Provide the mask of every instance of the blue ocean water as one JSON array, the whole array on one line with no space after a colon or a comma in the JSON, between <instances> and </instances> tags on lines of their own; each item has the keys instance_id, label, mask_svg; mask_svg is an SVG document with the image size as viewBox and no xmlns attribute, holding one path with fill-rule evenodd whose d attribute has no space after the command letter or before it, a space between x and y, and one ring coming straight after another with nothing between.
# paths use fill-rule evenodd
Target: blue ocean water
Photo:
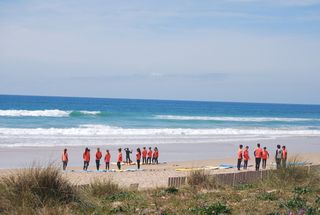
<instances>
[{"instance_id":1,"label":"blue ocean water","mask_svg":"<svg viewBox=\"0 0 320 215\"><path fill-rule=\"evenodd\" d=\"M251 139L272 138L287 136L320 136L320 105L259 104L251 103L211 102L181 101L149 100L117 99L59 97L15 96L0 95L0 146L6 147L17 146L41 146L99 144L106 141L111 144L130 143L134 144L138 142L151 141L158 143L187 142L231 141L235 138Z\"/></svg>"}]
</instances>

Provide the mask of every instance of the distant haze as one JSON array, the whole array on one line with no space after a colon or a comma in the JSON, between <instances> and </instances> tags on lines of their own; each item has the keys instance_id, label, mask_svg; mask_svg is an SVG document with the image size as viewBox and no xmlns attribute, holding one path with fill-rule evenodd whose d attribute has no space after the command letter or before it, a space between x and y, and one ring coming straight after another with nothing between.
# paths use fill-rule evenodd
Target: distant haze
<instances>
[{"instance_id":1,"label":"distant haze","mask_svg":"<svg viewBox=\"0 0 320 215\"><path fill-rule=\"evenodd\" d=\"M320 104L320 0L207 0L115 1L84 1L80 0L68 1L57 0L47 1L35 0L17 1L1 0L0 5L0 94L46 95L136 98L199 100L296 103L311 103Z\"/></svg>"}]
</instances>

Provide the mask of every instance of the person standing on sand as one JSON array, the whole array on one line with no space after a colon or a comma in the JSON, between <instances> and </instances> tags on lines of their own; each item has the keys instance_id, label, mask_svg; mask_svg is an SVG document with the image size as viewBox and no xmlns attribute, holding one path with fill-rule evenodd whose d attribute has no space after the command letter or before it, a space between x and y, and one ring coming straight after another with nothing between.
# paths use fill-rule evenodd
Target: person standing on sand
<instances>
[{"instance_id":1,"label":"person standing on sand","mask_svg":"<svg viewBox=\"0 0 320 215\"><path fill-rule=\"evenodd\" d=\"M62 156L63 170L67 170L66 169L68 162L68 155L66 147L63 152Z\"/></svg>"},{"instance_id":2,"label":"person standing on sand","mask_svg":"<svg viewBox=\"0 0 320 215\"><path fill-rule=\"evenodd\" d=\"M106 170L109 170L110 166L110 162L111 156L108 149L107 151L106 149L106 154L104 159L106 167Z\"/></svg>"},{"instance_id":3,"label":"person standing on sand","mask_svg":"<svg viewBox=\"0 0 320 215\"><path fill-rule=\"evenodd\" d=\"M147 164L147 152L146 147L143 147L142 154L142 164Z\"/></svg>"},{"instance_id":4,"label":"person standing on sand","mask_svg":"<svg viewBox=\"0 0 320 215\"><path fill-rule=\"evenodd\" d=\"M140 169L140 164L141 156L141 152L140 148L137 148L136 159L137 164L137 168Z\"/></svg>"},{"instance_id":5,"label":"person standing on sand","mask_svg":"<svg viewBox=\"0 0 320 215\"><path fill-rule=\"evenodd\" d=\"M269 152L268 152L266 147L264 147L262 153L262 168L265 169L266 169L267 160L269 157Z\"/></svg>"},{"instance_id":6,"label":"person standing on sand","mask_svg":"<svg viewBox=\"0 0 320 215\"><path fill-rule=\"evenodd\" d=\"M90 161L90 149L86 148L84 154L83 152L83 157L84 163L83 170L87 171Z\"/></svg>"},{"instance_id":7,"label":"person standing on sand","mask_svg":"<svg viewBox=\"0 0 320 215\"><path fill-rule=\"evenodd\" d=\"M159 151L157 147L154 148L153 158L153 162L154 164L158 164Z\"/></svg>"},{"instance_id":8,"label":"person standing on sand","mask_svg":"<svg viewBox=\"0 0 320 215\"><path fill-rule=\"evenodd\" d=\"M101 157L102 159L102 154L99 147L98 149L97 147L96 158L96 168L99 172L100 163Z\"/></svg>"},{"instance_id":9,"label":"person standing on sand","mask_svg":"<svg viewBox=\"0 0 320 215\"><path fill-rule=\"evenodd\" d=\"M277 145L277 149L275 154L275 158L276 164L277 169L280 169L281 167L282 153L281 146L279 145Z\"/></svg>"},{"instance_id":10,"label":"person standing on sand","mask_svg":"<svg viewBox=\"0 0 320 215\"><path fill-rule=\"evenodd\" d=\"M238 158L237 163L237 169L240 170L241 165L243 157L243 145L239 145L239 147L237 155L237 160Z\"/></svg>"},{"instance_id":11,"label":"person standing on sand","mask_svg":"<svg viewBox=\"0 0 320 215\"><path fill-rule=\"evenodd\" d=\"M151 162L152 156L153 154L152 149L150 146L149 149L147 153L147 164L151 164L152 160Z\"/></svg>"},{"instance_id":12,"label":"person standing on sand","mask_svg":"<svg viewBox=\"0 0 320 215\"><path fill-rule=\"evenodd\" d=\"M248 166L248 160L250 159L249 154L249 146L246 146L244 152L243 150L244 165L244 167L242 168L246 170Z\"/></svg>"},{"instance_id":13,"label":"person standing on sand","mask_svg":"<svg viewBox=\"0 0 320 215\"><path fill-rule=\"evenodd\" d=\"M122 149L120 148L118 149L118 153L117 166L119 170L121 170L122 156L122 151L121 153Z\"/></svg>"},{"instance_id":14,"label":"person standing on sand","mask_svg":"<svg viewBox=\"0 0 320 215\"><path fill-rule=\"evenodd\" d=\"M282 159L281 157L282 167L285 168L286 168L287 164L286 166L287 158L287 151L286 146L282 146Z\"/></svg>"},{"instance_id":15,"label":"person standing on sand","mask_svg":"<svg viewBox=\"0 0 320 215\"><path fill-rule=\"evenodd\" d=\"M255 159L255 163L256 165L255 164L256 171L259 171L260 167L262 152L262 150L259 143L258 142L257 147L254 152Z\"/></svg>"},{"instance_id":16,"label":"person standing on sand","mask_svg":"<svg viewBox=\"0 0 320 215\"><path fill-rule=\"evenodd\" d=\"M126 163L129 164L132 162L130 158L130 153L131 155L132 151L131 152L129 148L125 148L124 150L126 154Z\"/></svg>"}]
</instances>

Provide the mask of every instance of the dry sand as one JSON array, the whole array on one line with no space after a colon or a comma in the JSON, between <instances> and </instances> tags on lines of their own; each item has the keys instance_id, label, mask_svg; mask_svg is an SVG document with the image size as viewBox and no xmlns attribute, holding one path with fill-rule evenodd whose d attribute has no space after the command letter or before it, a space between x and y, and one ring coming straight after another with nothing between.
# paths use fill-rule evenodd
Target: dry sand
<instances>
[{"instance_id":1,"label":"dry sand","mask_svg":"<svg viewBox=\"0 0 320 215\"><path fill-rule=\"evenodd\" d=\"M143 171L131 172L80 172L81 167L68 167L69 171L63 173L63 175L73 183L79 185L87 184L97 180L111 180L121 186L125 186L127 187L133 184L139 184L139 189L144 189L160 187L166 187L168 182L168 177L187 176L191 173L189 172L185 172L175 171L179 168L191 168L211 166L217 166L220 164L235 164L236 162L234 159L228 158L227 159L205 160L177 162L171 162L163 164L153 165L142 165ZM320 164L320 153L305 153L298 156L300 161L306 161L311 162L314 164ZM22 169L2 169L0 172L0 177L7 176L10 174L14 174ZM234 167L233 169L217 170L207 170L209 174L217 174L227 172L238 172ZM272 156L268 162L268 168L274 168L273 164L273 158ZM123 165L121 169L134 168L136 166L129 166ZM90 170L95 170L94 162L91 162ZM288 160L295 159L298 155L291 155ZM116 169L116 165L111 165L111 169ZM249 164L253 165L254 161L250 159ZM254 166L248 168L248 170L254 170ZM77 172L72 172L69 170L74 170Z\"/></svg>"}]
</instances>

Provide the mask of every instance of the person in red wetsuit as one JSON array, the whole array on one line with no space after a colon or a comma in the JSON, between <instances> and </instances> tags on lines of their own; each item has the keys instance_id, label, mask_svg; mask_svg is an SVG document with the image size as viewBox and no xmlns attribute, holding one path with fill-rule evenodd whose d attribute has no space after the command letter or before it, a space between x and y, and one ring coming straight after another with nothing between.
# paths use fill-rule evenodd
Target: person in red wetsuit
<instances>
[{"instance_id":1,"label":"person in red wetsuit","mask_svg":"<svg viewBox=\"0 0 320 215\"><path fill-rule=\"evenodd\" d=\"M118 150L118 154L117 165L118 169L121 170L122 156L122 150L120 147Z\"/></svg>"},{"instance_id":2,"label":"person in red wetsuit","mask_svg":"<svg viewBox=\"0 0 320 215\"><path fill-rule=\"evenodd\" d=\"M97 148L96 157L96 169L99 170L100 165L100 161L102 157L102 152L101 154L100 148Z\"/></svg>"},{"instance_id":3,"label":"person in red wetsuit","mask_svg":"<svg viewBox=\"0 0 320 215\"><path fill-rule=\"evenodd\" d=\"M143 147L142 154L142 164L147 164L147 152L146 147Z\"/></svg>"},{"instance_id":4,"label":"person in red wetsuit","mask_svg":"<svg viewBox=\"0 0 320 215\"><path fill-rule=\"evenodd\" d=\"M152 158L153 152L151 147L149 147L149 149L147 153L147 164L151 164L152 160Z\"/></svg>"},{"instance_id":5,"label":"person in red wetsuit","mask_svg":"<svg viewBox=\"0 0 320 215\"><path fill-rule=\"evenodd\" d=\"M244 163L244 167L242 167L246 170L248 166L248 160L250 159L249 152L249 146L246 146L244 151L243 152Z\"/></svg>"},{"instance_id":6,"label":"person in red wetsuit","mask_svg":"<svg viewBox=\"0 0 320 215\"><path fill-rule=\"evenodd\" d=\"M83 157L84 163L83 170L87 171L90 161L90 149L86 148L84 154L83 152Z\"/></svg>"},{"instance_id":7,"label":"person in red wetsuit","mask_svg":"<svg viewBox=\"0 0 320 215\"><path fill-rule=\"evenodd\" d=\"M262 153L262 168L265 169L266 169L267 160L269 157L269 152L268 152L266 147L264 147Z\"/></svg>"},{"instance_id":8,"label":"person in red wetsuit","mask_svg":"<svg viewBox=\"0 0 320 215\"><path fill-rule=\"evenodd\" d=\"M111 155L110 154L109 150L106 150L106 154L104 159L106 167L106 170L109 170L110 166Z\"/></svg>"},{"instance_id":9,"label":"person in red wetsuit","mask_svg":"<svg viewBox=\"0 0 320 215\"><path fill-rule=\"evenodd\" d=\"M137 148L136 159L137 164L137 168L140 169L141 154L141 152L140 148Z\"/></svg>"},{"instance_id":10,"label":"person in red wetsuit","mask_svg":"<svg viewBox=\"0 0 320 215\"><path fill-rule=\"evenodd\" d=\"M240 169L243 158L243 145L239 145L239 148L237 154L237 167L239 171Z\"/></svg>"},{"instance_id":11,"label":"person in red wetsuit","mask_svg":"<svg viewBox=\"0 0 320 215\"><path fill-rule=\"evenodd\" d=\"M158 164L158 162L159 152L157 147L154 148L154 149L152 161L153 164Z\"/></svg>"},{"instance_id":12,"label":"person in red wetsuit","mask_svg":"<svg viewBox=\"0 0 320 215\"><path fill-rule=\"evenodd\" d=\"M257 147L254 152L255 160L256 164L255 166L257 172L260 168L261 159L262 155L262 150L259 143L258 142Z\"/></svg>"},{"instance_id":13,"label":"person in red wetsuit","mask_svg":"<svg viewBox=\"0 0 320 215\"><path fill-rule=\"evenodd\" d=\"M68 153L66 148L65 148L62 155L63 169L63 170L67 170L66 169L68 162L69 158L68 160Z\"/></svg>"},{"instance_id":14,"label":"person in red wetsuit","mask_svg":"<svg viewBox=\"0 0 320 215\"><path fill-rule=\"evenodd\" d=\"M282 167L285 168L286 168L287 165L286 164L288 155L287 151L286 146L282 146L282 159L281 157Z\"/></svg>"}]
</instances>

